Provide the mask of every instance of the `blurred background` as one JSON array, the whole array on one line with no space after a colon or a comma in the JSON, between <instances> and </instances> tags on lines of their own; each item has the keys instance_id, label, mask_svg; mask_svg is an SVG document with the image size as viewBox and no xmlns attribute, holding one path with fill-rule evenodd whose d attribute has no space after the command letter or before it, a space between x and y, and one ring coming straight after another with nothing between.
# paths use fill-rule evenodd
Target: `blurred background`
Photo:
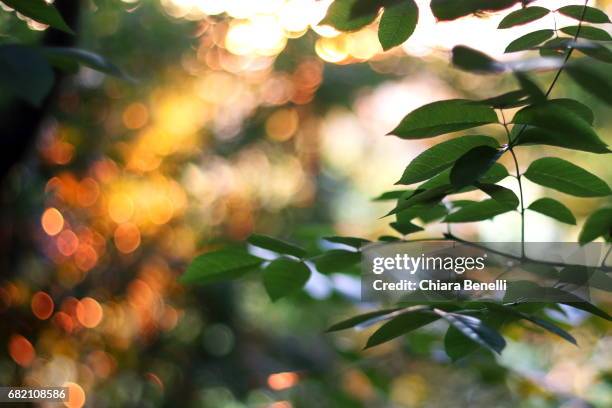
<instances>
[{"instance_id":1,"label":"blurred background","mask_svg":"<svg viewBox=\"0 0 612 408\"><path fill-rule=\"evenodd\" d=\"M420 1L420 22L414 35L404 46L382 53L374 26L350 34L320 24L330 0L91 0L74 3L79 15L77 45L105 56L136 80L132 83L83 68L76 75L64 78L52 106L37 126L37 136L26 157L13 167L2 182L0 224L0 385L70 386L70 407L354 407L607 407L612 406L612 341L609 324L569 309L565 319L581 347L517 326L506 332L510 343L500 359L481 353L452 365L443 351L444 326L431 325L402 339L362 352L368 332L322 333L331 323L367 308L359 303L359 280L345 275L313 275L305 293L272 304L258 279L200 288L182 286L176 281L194 255L245 239L254 231L291 239L311 247L321 247L320 237L333 233L372 238L393 232L381 217L393 204L370 201L375 196L392 189L407 164L433 141L406 141L386 135L409 111L435 100L457 97L486 98L514 88L513 78L466 74L448 66L449 49L456 44L469 45L504 60L503 48L516 36L539 28L574 24L552 15L527 27L496 31L501 15L486 15L437 24L425 1ZM452 232L464 238L483 241L520 240L519 214L509 213L487 222L457 225ZM522 168L543 154L560 154L611 182L612 168L606 156L548 148L517 148ZM18 16L0 3L0 42L38 43L47 27ZM529 241L575 241L579 230L531 212L526 220ZM610 110L566 80L554 92L584 101L595 108L596 127L603 140L612 143ZM548 191L570 207L580 221L604 201L572 197ZM540 186L527 184L527 203L544 194ZM439 236L446 226L435 225L416 236ZM8 113L14 100L0 94L0 111ZM551 9L576 1L535 1ZM481 132L502 137L497 128L483 128ZM612 14L612 0L597 3ZM551 80L544 74L537 78L543 86ZM503 184L514 189L515 180L508 178Z\"/></svg>"}]
</instances>

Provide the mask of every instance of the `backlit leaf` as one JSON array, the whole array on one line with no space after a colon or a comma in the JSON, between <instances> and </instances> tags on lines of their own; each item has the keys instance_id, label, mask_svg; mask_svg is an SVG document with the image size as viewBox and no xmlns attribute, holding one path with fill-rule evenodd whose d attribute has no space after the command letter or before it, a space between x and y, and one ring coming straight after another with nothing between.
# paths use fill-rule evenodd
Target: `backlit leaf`
<instances>
[{"instance_id":1,"label":"backlit leaf","mask_svg":"<svg viewBox=\"0 0 612 408\"><path fill-rule=\"evenodd\" d=\"M359 252L337 249L326 252L312 259L316 266L318 271L324 274L327 274L336 272L340 272L347 269L361 261L361 255Z\"/></svg>"},{"instance_id":2,"label":"backlit leaf","mask_svg":"<svg viewBox=\"0 0 612 408\"><path fill-rule=\"evenodd\" d=\"M498 27L500 29L504 29L528 23L539 19L549 14L550 10L543 7L534 6L519 9L510 13L505 17L503 18Z\"/></svg>"},{"instance_id":3,"label":"backlit leaf","mask_svg":"<svg viewBox=\"0 0 612 408\"><path fill-rule=\"evenodd\" d=\"M309 268L302 262L284 258L280 258L273 261L264 269L263 276L263 282L267 293L273 301L298 291L305 285L309 278L311 273Z\"/></svg>"},{"instance_id":4,"label":"backlit leaf","mask_svg":"<svg viewBox=\"0 0 612 408\"><path fill-rule=\"evenodd\" d=\"M489 170L503 152L495 148L488 146L477 146L465 153L456 161L451 169L450 176L451 183L455 189L460 189L466 186L474 184L483 175Z\"/></svg>"},{"instance_id":5,"label":"backlit leaf","mask_svg":"<svg viewBox=\"0 0 612 408\"><path fill-rule=\"evenodd\" d=\"M452 51L452 61L454 65L463 70L472 72L485 73L499 73L504 72L506 68L505 65L495 60L489 56L477 50L464 46L455 46Z\"/></svg>"},{"instance_id":6,"label":"backlit leaf","mask_svg":"<svg viewBox=\"0 0 612 408\"><path fill-rule=\"evenodd\" d=\"M423 152L410 162L406 168L401 178L396 184L410 184L429 179L449 167L461 156L476 146L483 146L498 147L498 143L494 138L487 136L463 136L440 143Z\"/></svg>"},{"instance_id":7,"label":"backlit leaf","mask_svg":"<svg viewBox=\"0 0 612 408\"><path fill-rule=\"evenodd\" d=\"M295 245L269 236L257 234L253 234L248 238L247 242L257 247L269 250L275 252L294 256L300 258L306 255L306 251L303 249Z\"/></svg>"},{"instance_id":8,"label":"backlit leaf","mask_svg":"<svg viewBox=\"0 0 612 408\"><path fill-rule=\"evenodd\" d=\"M381 4L367 0L335 0L328 9L325 17L320 24L325 25L329 25L341 31L355 31L373 22L377 16L378 12L381 7Z\"/></svg>"},{"instance_id":9,"label":"backlit leaf","mask_svg":"<svg viewBox=\"0 0 612 408\"><path fill-rule=\"evenodd\" d=\"M463 130L491 123L497 123L498 119L494 110L488 106L476 104L467 100L455 99L434 102L421 107L408 114L401 122L390 134L396 135L405 139L418 139L436 136L451 132Z\"/></svg>"},{"instance_id":10,"label":"backlit leaf","mask_svg":"<svg viewBox=\"0 0 612 408\"><path fill-rule=\"evenodd\" d=\"M579 26L575 25L561 28L560 31L564 33L575 37L578 33L578 37L596 41L612 41L612 36L606 31L596 27L588 26L580 26L580 31L577 30Z\"/></svg>"},{"instance_id":11,"label":"backlit leaf","mask_svg":"<svg viewBox=\"0 0 612 408\"><path fill-rule=\"evenodd\" d=\"M481 221L493 218L493 217L513 210L506 205L504 205L493 199L488 199L483 201L477 202L463 206L458 210L448 215L442 222L456 223Z\"/></svg>"},{"instance_id":12,"label":"backlit leaf","mask_svg":"<svg viewBox=\"0 0 612 408\"><path fill-rule=\"evenodd\" d=\"M396 46L400 45L404 42L411 36L415 29L418 21L418 8L414 0L401 0L385 8L380 21L378 32L378 37L382 46L385 51Z\"/></svg>"},{"instance_id":13,"label":"backlit leaf","mask_svg":"<svg viewBox=\"0 0 612 408\"><path fill-rule=\"evenodd\" d=\"M182 283L188 283L205 284L233 279L243 276L250 271L259 267L263 260L244 251L230 249L218 250L220 251L211 252L200 255L194 259L180 279Z\"/></svg>"},{"instance_id":14,"label":"backlit leaf","mask_svg":"<svg viewBox=\"0 0 612 408\"><path fill-rule=\"evenodd\" d=\"M602 208L592 213L588 218L587 218L579 236L579 243L584 244L590 242L600 237L604 237L608 239L612 236L612 208Z\"/></svg>"},{"instance_id":15,"label":"backlit leaf","mask_svg":"<svg viewBox=\"0 0 612 408\"><path fill-rule=\"evenodd\" d=\"M526 34L518 38L510 43L505 50L505 53L509 53L527 50L532 48L540 44L549 39L554 35L554 31L550 29L543 29Z\"/></svg>"},{"instance_id":16,"label":"backlit leaf","mask_svg":"<svg viewBox=\"0 0 612 408\"><path fill-rule=\"evenodd\" d=\"M493 184L478 184L477 186L484 192L501 205L508 208L513 210L517 208L519 204L519 200L515 193L511 190L502 186L497 185Z\"/></svg>"},{"instance_id":17,"label":"backlit leaf","mask_svg":"<svg viewBox=\"0 0 612 408\"><path fill-rule=\"evenodd\" d=\"M582 197L598 197L607 196L612 193L606 182L589 172L563 159L550 157L545 157L532 162L524 175L528 179L533 182L572 195Z\"/></svg>"},{"instance_id":18,"label":"backlit leaf","mask_svg":"<svg viewBox=\"0 0 612 408\"><path fill-rule=\"evenodd\" d=\"M535 201L529 205L528 209L537 212L555 219L561 222L573 225L577 224L574 216L570 210L563 204L558 201L551 198L542 198Z\"/></svg>"},{"instance_id":19,"label":"backlit leaf","mask_svg":"<svg viewBox=\"0 0 612 408\"><path fill-rule=\"evenodd\" d=\"M53 5L43 0L2 0L3 3L19 12L20 13L40 23L42 23L65 32L73 34L73 32L66 23L61 15Z\"/></svg>"},{"instance_id":20,"label":"backlit leaf","mask_svg":"<svg viewBox=\"0 0 612 408\"><path fill-rule=\"evenodd\" d=\"M456 313L451 313L443 311L439 309L433 309L437 314L448 322L465 336L474 342L497 353L501 353L505 347L506 343L503 337L498 332L487 326L479 319L473 316L464 315Z\"/></svg>"},{"instance_id":21,"label":"backlit leaf","mask_svg":"<svg viewBox=\"0 0 612 408\"><path fill-rule=\"evenodd\" d=\"M559 13L578 20L581 20L592 23L609 23L610 21L609 17L602 11L598 9L589 6L577 5L570 5L562 7L557 10Z\"/></svg>"},{"instance_id":22,"label":"backlit leaf","mask_svg":"<svg viewBox=\"0 0 612 408\"><path fill-rule=\"evenodd\" d=\"M365 347L370 348L386 342L417 329L422 327L439 319L439 317L432 313L424 311L413 311L415 312L404 313L384 324L370 336Z\"/></svg>"}]
</instances>

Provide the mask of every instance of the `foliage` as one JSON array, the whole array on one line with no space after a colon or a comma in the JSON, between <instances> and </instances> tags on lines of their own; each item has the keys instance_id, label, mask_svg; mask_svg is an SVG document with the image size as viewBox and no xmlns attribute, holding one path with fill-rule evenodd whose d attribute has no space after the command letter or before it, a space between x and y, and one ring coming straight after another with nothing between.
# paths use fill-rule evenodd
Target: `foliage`
<instances>
[{"instance_id":1,"label":"foliage","mask_svg":"<svg viewBox=\"0 0 612 408\"><path fill-rule=\"evenodd\" d=\"M409 185L425 182L411 190L391 191L376 199L397 201L397 205L388 215L396 214L397 221L389 224L402 235L390 239L401 239L423 228L411 222L419 218L424 224L443 217L447 224L483 221L509 211L517 211L521 218L522 243L524 241L525 208L568 224L576 224L576 219L569 209L559 201L546 197L527 205L523 200L523 184L526 180L578 197L608 197L612 193L607 183L587 170L559 157L544 157L533 161L525 172L521 173L516 146L548 145L606 155L610 150L593 129L593 113L589 107L572 99L549 99L550 94L564 70L579 86L611 105L609 83L591 67L591 58L609 62L609 49L597 42L610 40L606 32L582 23L605 24L610 20L601 10L583 5L568 6L557 10L529 6L523 2L523 8L508 14L499 25L499 30L527 24L552 13L559 13L579 20L578 26L534 31L509 43L506 52L532 50L540 52L541 57L502 63L477 50L459 46L452 51L452 62L460 69L479 74L511 73L517 78L518 88L510 92L481 101L458 99L439 101L421 107L408 114L390 134L405 139L424 139L487 125L495 125L504 130L507 139L503 145L493 136L456 136L434 146L417 156L407 167L397 184ZM440 319L450 323L444 344L450 357L456 359L482 347L501 354L506 342L500 334L503 324L525 319L573 343L574 337L543 317L541 312L555 304L542 304L531 313L522 312L520 299L504 305L484 302L409 306L405 308L377 311L354 317L331 327L331 331L385 322L368 340L366 347L378 345ZM360 246L365 240L352 237L331 237L327 241L349 245L350 249L333 249L320 254L308 252L290 243L268 237L254 236L248 241L252 245L276 252L282 257L269 263L261 259L264 283L272 300L288 295L304 284L307 276L304 261L323 273L340 272L348 273L360 260ZM373 23L382 12L378 28L379 40L385 50L402 43L411 35L418 20L418 11L413 1L381 0L377 1L337 0L330 7L324 22L342 31L356 30ZM471 14L501 10L513 6L517 1L490 2L469 0L431 0L432 11L439 20L451 20ZM580 235L580 243L585 244L603 235L609 242L612 216L608 207L591 214ZM201 254L183 276L184 281L205 282L218 273L218 268L204 269L196 265L203 259L215 259L221 252ZM481 202L449 202L445 208L436 204L455 193L478 188L491 197ZM511 191L497 184L509 172L498 162L504 155L511 155L521 199ZM552 70L556 72L553 82L544 92L529 75ZM609 320L609 315L589 303L578 301L567 303ZM575 49L582 51L587 57L569 61ZM521 107L511 120L507 120L508 108ZM442 212L431 218L431 205ZM491 180L491 171L502 172ZM445 239L458 239L448 233Z\"/></svg>"}]
</instances>

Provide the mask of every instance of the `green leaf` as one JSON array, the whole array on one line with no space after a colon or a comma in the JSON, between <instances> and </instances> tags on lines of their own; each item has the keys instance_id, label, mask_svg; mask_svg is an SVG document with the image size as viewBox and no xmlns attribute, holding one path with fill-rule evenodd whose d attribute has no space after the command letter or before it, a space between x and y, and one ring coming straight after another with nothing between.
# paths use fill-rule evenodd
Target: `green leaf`
<instances>
[{"instance_id":1,"label":"green leaf","mask_svg":"<svg viewBox=\"0 0 612 408\"><path fill-rule=\"evenodd\" d=\"M437 186L427 190L420 189L415 191L415 193L407 198L399 200L397 206L386 215L388 216L407 209L415 205L424 203L433 204L438 202L453 190L452 186L448 183L443 185Z\"/></svg>"},{"instance_id":2,"label":"green leaf","mask_svg":"<svg viewBox=\"0 0 612 408\"><path fill-rule=\"evenodd\" d=\"M439 317L429 312L423 311L415 311L402 314L395 318L384 324L369 337L365 349L370 348L381 344L422 327L439 319Z\"/></svg>"},{"instance_id":3,"label":"green leaf","mask_svg":"<svg viewBox=\"0 0 612 408\"><path fill-rule=\"evenodd\" d=\"M474 342L497 353L501 353L506 345L504 338L496 331L487 326L479 319L475 317L456 313L449 313L436 308L434 310L437 314L448 322L465 336Z\"/></svg>"},{"instance_id":4,"label":"green leaf","mask_svg":"<svg viewBox=\"0 0 612 408\"><path fill-rule=\"evenodd\" d=\"M532 162L524 175L528 179L533 182L571 195L582 197L600 197L610 195L612 192L606 182L589 172L563 159L550 157L545 157Z\"/></svg>"},{"instance_id":5,"label":"green leaf","mask_svg":"<svg viewBox=\"0 0 612 408\"><path fill-rule=\"evenodd\" d=\"M550 217L567 224L574 225L576 224L576 220L574 216L570 210L564 205L558 201L550 198L542 198L535 201L529 205L528 209Z\"/></svg>"},{"instance_id":6,"label":"green leaf","mask_svg":"<svg viewBox=\"0 0 612 408\"><path fill-rule=\"evenodd\" d=\"M361 261L361 256L360 252L348 251L339 249L335 249L326 252L312 259L316 266L318 271L324 274L339 272L347 269Z\"/></svg>"},{"instance_id":7,"label":"green leaf","mask_svg":"<svg viewBox=\"0 0 612 408\"><path fill-rule=\"evenodd\" d=\"M75 34L65 22L61 15L53 5L49 4L43 0L2 0L3 3L22 14L36 21L68 33Z\"/></svg>"},{"instance_id":8,"label":"green leaf","mask_svg":"<svg viewBox=\"0 0 612 408\"><path fill-rule=\"evenodd\" d=\"M477 146L465 153L456 161L451 169L450 176L451 183L456 190L473 184L485 174L497 160L503 152L495 148L488 146Z\"/></svg>"},{"instance_id":9,"label":"green leaf","mask_svg":"<svg viewBox=\"0 0 612 408\"><path fill-rule=\"evenodd\" d=\"M390 191L382 193L381 195L372 199L372 201L387 201L396 200L400 198L409 196L415 192L412 190L396 190L394 191Z\"/></svg>"},{"instance_id":10,"label":"green leaf","mask_svg":"<svg viewBox=\"0 0 612 408\"><path fill-rule=\"evenodd\" d=\"M477 186L484 192L501 205L510 209L513 210L517 208L519 204L519 200L515 193L511 190L502 186L497 185L493 184L478 184Z\"/></svg>"},{"instance_id":11,"label":"green leaf","mask_svg":"<svg viewBox=\"0 0 612 408\"><path fill-rule=\"evenodd\" d=\"M457 329L453 326L449 326L444 338L444 345L445 351L448 356L454 362L474 352L479 349L479 345L465 336Z\"/></svg>"},{"instance_id":12,"label":"green leaf","mask_svg":"<svg viewBox=\"0 0 612 408\"><path fill-rule=\"evenodd\" d=\"M105 58L95 53L83 49L66 47L44 47L41 51L49 61L53 65L59 68L74 71L79 64L109 75L132 81L133 79Z\"/></svg>"},{"instance_id":13,"label":"green leaf","mask_svg":"<svg viewBox=\"0 0 612 408\"><path fill-rule=\"evenodd\" d=\"M505 50L505 53L509 53L527 50L540 44L549 39L554 35L554 31L550 29L545 29L539 30L523 35L510 43Z\"/></svg>"},{"instance_id":14,"label":"green leaf","mask_svg":"<svg viewBox=\"0 0 612 408\"><path fill-rule=\"evenodd\" d=\"M507 212L511 211L513 210L506 205L500 204L497 200L491 199L490 199L462 206L459 210L448 215L443 221L444 222L452 223L473 222L486 220Z\"/></svg>"},{"instance_id":15,"label":"green leaf","mask_svg":"<svg viewBox=\"0 0 612 408\"><path fill-rule=\"evenodd\" d=\"M579 240L580 244L585 244L594 240L599 237L610 238L612 235L612 208L601 208L590 215L585 222L585 223L579 236Z\"/></svg>"},{"instance_id":16,"label":"green leaf","mask_svg":"<svg viewBox=\"0 0 612 408\"><path fill-rule=\"evenodd\" d=\"M11 93L15 96L26 101L35 106L39 106L51 90L54 82L54 74L52 69L44 58L34 49L30 47L13 44L0 46L0 87Z\"/></svg>"},{"instance_id":17,"label":"green leaf","mask_svg":"<svg viewBox=\"0 0 612 408\"><path fill-rule=\"evenodd\" d=\"M377 2L373 2L366 0L335 0L328 9L325 18L321 21L320 25L329 25L341 31L355 31L373 22L377 16L382 5Z\"/></svg>"},{"instance_id":18,"label":"green leaf","mask_svg":"<svg viewBox=\"0 0 612 408\"><path fill-rule=\"evenodd\" d=\"M509 176L509 174L506 168L501 163L495 163L478 181L482 183L493 184L498 182ZM447 184L450 184L450 173L451 169L447 169L419 186L418 189L425 190ZM475 187L471 186L461 190L461 192L471 191L475 189Z\"/></svg>"},{"instance_id":19,"label":"green leaf","mask_svg":"<svg viewBox=\"0 0 612 408\"><path fill-rule=\"evenodd\" d=\"M539 103L543 102L548 98L545 94L535 82L530 78L528 74L521 72L516 72L515 75L521 87L534 103Z\"/></svg>"},{"instance_id":20,"label":"green leaf","mask_svg":"<svg viewBox=\"0 0 612 408\"><path fill-rule=\"evenodd\" d=\"M194 259L180 279L181 283L187 283L206 284L238 278L259 266L263 260L246 252L232 249L218 250L220 251L211 252L200 255Z\"/></svg>"},{"instance_id":21,"label":"green leaf","mask_svg":"<svg viewBox=\"0 0 612 408\"><path fill-rule=\"evenodd\" d=\"M355 316L337 323L329 327L325 332L331 332L343 330L351 328L360 325L360 324L375 318L386 315L396 311L400 309L395 308L393 309L387 309L379 310Z\"/></svg>"},{"instance_id":22,"label":"green leaf","mask_svg":"<svg viewBox=\"0 0 612 408\"><path fill-rule=\"evenodd\" d=\"M309 268L302 262L284 258L280 258L273 261L264 269L263 276L263 282L266 290L272 302L298 291L303 288L309 278L311 273Z\"/></svg>"},{"instance_id":23,"label":"green leaf","mask_svg":"<svg viewBox=\"0 0 612 408\"><path fill-rule=\"evenodd\" d=\"M606 31L596 27L588 26L580 26L580 31L579 31L579 26L575 25L561 28L560 31L564 33L575 37L577 34L579 38L583 38L596 41L612 41L612 36Z\"/></svg>"},{"instance_id":24,"label":"green leaf","mask_svg":"<svg viewBox=\"0 0 612 408\"><path fill-rule=\"evenodd\" d=\"M447 210L445 206L441 204L435 205L415 205L406 210L400 212L396 214L397 220L401 223L412 220L418 218L425 223L427 223L443 218L447 214Z\"/></svg>"},{"instance_id":25,"label":"green leaf","mask_svg":"<svg viewBox=\"0 0 612 408\"><path fill-rule=\"evenodd\" d=\"M569 17L579 20L581 20L592 23L609 23L610 21L609 17L602 11L596 8L586 6L586 12L585 10L585 6L581 5L571 5L562 7L557 10L560 13Z\"/></svg>"},{"instance_id":26,"label":"green leaf","mask_svg":"<svg viewBox=\"0 0 612 408\"><path fill-rule=\"evenodd\" d=\"M449 167L461 156L476 146L484 146L499 147L498 143L494 138L487 136L464 136L440 143L423 152L410 162L406 168L401 178L396 184L410 184L429 179Z\"/></svg>"},{"instance_id":27,"label":"green leaf","mask_svg":"<svg viewBox=\"0 0 612 408\"><path fill-rule=\"evenodd\" d=\"M478 14L487 11L498 11L508 8L521 1L522 0L498 0L494 1L488 0L431 0L430 5L432 11L437 20L441 21L452 20L472 14Z\"/></svg>"},{"instance_id":28,"label":"green leaf","mask_svg":"<svg viewBox=\"0 0 612 408\"><path fill-rule=\"evenodd\" d=\"M402 44L411 36L415 29L418 21L418 8L414 0L403 0L385 8L380 21L378 32L378 37L384 51Z\"/></svg>"},{"instance_id":29,"label":"green leaf","mask_svg":"<svg viewBox=\"0 0 612 408\"><path fill-rule=\"evenodd\" d=\"M535 7L527 7L511 12L507 16L503 18L498 27L498 29L504 29L528 23L539 19L549 14L550 10L543 7L533 6Z\"/></svg>"},{"instance_id":30,"label":"green leaf","mask_svg":"<svg viewBox=\"0 0 612 408\"><path fill-rule=\"evenodd\" d=\"M600 44L591 42L589 43L575 43L574 48L578 49L584 54L592 58L608 63L612 63L612 51L606 47Z\"/></svg>"},{"instance_id":31,"label":"green leaf","mask_svg":"<svg viewBox=\"0 0 612 408\"><path fill-rule=\"evenodd\" d=\"M353 237L346 237L333 236L323 238L327 241L334 243L342 244L353 247L357 249L361 248L362 246L372 242L366 239Z\"/></svg>"},{"instance_id":32,"label":"green leaf","mask_svg":"<svg viewBox=\"0 0 612 408\"><path fill-rule=\"evenodd\" d=\"M577 343L574 337L566 331L551 322L529 314L516 310L511 307L486 301L485 306L491 310L504 315L508 314L512 317L527 320L566 340L572 344L577 345Z\"/></svg>"},{"instance_id":33,"label":"green leaf","mask_svg":"<svg viewBox=\"0 0 612 408\"><path fill-rule=\"evenodd\" d=\"M423 231L423 228L410 222L394 222L389 224L391 227L398 232L403 235L407 235L416 232Z\"/></svg>"},{"instance_id":34,"label":"green leaf","mask_svg":"<svg viewBox=\"0 0 612 408\"><path fill-rule=\"evenodd\" d=\"M433 102L421 107L408 114L401 122L390 134L396 135L404 139L422 139L467 129L487 124L498 122L497 116L494 110L487 106L476 104L471 101L458 99Z\"/></svg>"},{"instance_id":35,"label":"green leaf","mask_svg":"<svg viewBox=\"0 0 612 408\"><path fill-rule=\"evenodd\" d=\"M573 99L565 98L558 99L551 99L546 103L569 110L581 118L592 126L595 118L593 111L589 107L582 103Z\"/></svg>"},{"instance_id":36,"label":"green leaf","mask_svg":"<svg viewBox=\"0 0 612 408\"><path fill-rule=\"evenodd\" d=\"M529 98L529 94L524 89L520 89L502 94L495 97L490 98L480 101L480 103L485 104L494 108L506 108L517 107L526 105L530 103Z\"/></svg>"},{"instance_id":37,"label":"green leaf","mask_svg":"<svg viewBox=\"0 0 612 408\"><path fill-rule=\"evenodd\" d=\"M452 61L454 65L463 70L471 72L484 73L500 73L506 70L505 65L495 60L489 56L477 50L464 46L455 46L452 51Z\"/></svg>"},{"instance_id":38,"label":"green leaf","mask_svg":"<svg viewBox=\"0 0 612 408\"><path fill-rule=\"evenodd\" d=\"M575 106L573 111L565 108L570 104L566 102L548 102L528 106L518 111L511 122L515 123L533 126L536 128L527 128L519 134L518 138L514 143L515 145L526 144L544 144L597 153L609 153L608 147L598 136L588 122L583 119L586 112L580 112L581 117L574 111L579 108Z\"/></svg>"},{"instance_id":39,"label":"green leaf","mask_svg":"<svg viewBox=\"0 0 612 408\"><path fill-rule=\"evenodd\" d=\"M587 91L609 105L612 105L612 84L608 75L592 67L585 64L568 64L565 69L569 76L579 85Z\"/></svg>"},{"instance_id":40,"label":"green leaf","mask_svg":"<svg viewBox=\"0 0 612 408\"><path fill-rule=\"evenodd\" d=\"M300 258L304 257L306 255L306 251L304 249L290 243L265 235L253 234L248 238L247 242L257 247L265 249L282 254L291 255Z\"/></svg>"}]
</instances>

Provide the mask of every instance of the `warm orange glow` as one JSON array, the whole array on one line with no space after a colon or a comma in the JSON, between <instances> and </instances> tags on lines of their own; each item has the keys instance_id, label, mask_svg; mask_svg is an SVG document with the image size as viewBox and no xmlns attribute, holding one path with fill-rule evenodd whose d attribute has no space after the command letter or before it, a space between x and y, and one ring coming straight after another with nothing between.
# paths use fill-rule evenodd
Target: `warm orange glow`
<instances>
[{"instance_id":1,"label":"warm orange glow","mask_svg":"<svg viewBox=\"0 0 612 408\"><path fill-rule=\"evenodd\" d=\"M74 327L74 322L71 316L64 312L60 311L55 314L53 318L53 323L61 329L68 333L71 333Z\"/></svg>"},{"instance_id":2,"label":"warm orange glow","mask_svg":"<svg viewBox=\"0 0 612 408\"><path fill-rule=\"evenodd\" d=\"M87 244L80 244L74 256L75 265L82 271L88 271L93 268L96 264L98 260L98 255L92 246Z\"/></svg>"},{"instance_id":3,"label":"warm orange glow","mask_svg":"<svg viewBox=\"0 0 612 408\"><path fill-rule=\"evenodd\" d=\"M141 103L133 103L128 106L123 113L123 122L126 128L131 129L137 129L141 128L147 124L149 116L149 113L147 107Z\"/></svg>"},{"instance_id":4,"label":"warm orange glow","mask_svg":"<svg viewBox=\"0 0 612 408\"><path fill-rule=\"evenodd\" d=\"M100 193L99 185L94 179L90 178L84 178L79 184L77 188L77 200L80 205L84 207L89 207L95 203Z\"/></svg>"},{"instance_id":5,"label":"warm orange glow","mask_svg":"<svg viewBox=\"0 0 612 408\"><path fill-rule=\"evenodd\" d=\"M268 377L267 382L269 387L274 390L281 390L292 387L298 383L299 377L297 373L293 372L283 372L279 373L272 374Z\"/></svg>"},{"instance_id":6,"label":"warm orange glow","mask_svg":"<svg viewBox=\"0 0 612 408\"><path fill-rule=\"evenodd\" d=\"M78 320L81 325L87 328L93 328L99 325L103 317L103 310L100 304L94 299L90 297L86 297L81 299L76 308L76 315Z\"/></svg>"},{"instance_id":7,"label":"warm orange glow","mask_svg":"<svg viewBox=\"0 0 612 408\"><path fill-rule=\"evenodd\" d=\"M57 248L60 253L65 256L69 256L73 255L76 251L78 247L79 243L79 239L73 231L69 230L64 230L58 235L56 243Z\"/></svg>"},{"instance_id":8,"label":"warm orange glow","mask_svg":"<svg viewBox=\"0 0 612 408\"><path fill-rule=\"evenodd\" d=\"M130 196L126 194L122 193L117 193L112 195L109 201L108 207L109 215L114 222L119 223L128 221L132 217L134 213L134 203Z\"/></svg>"},{"instance_id":9,"label":"warm orange glow","mask_svg":"<svg viewBox=\"0 0 612 408\"><path fill-rule=\"evenodd\" d=\"M140 232L138 228L135 224L131 223L126 223L118 226L114 233L114 238L115 244L118 250L123 253L131 253L139 247L141 241Z\"/></svg>"},{"instance_id":10,"label":"warm orange glow","mask_svg":"<svg viewBox=\"0 0 612 408\"><path fill-rule=\"evenodd\" d=\"M36 356L36 353L31 343L24 337L20 335L12 335L8 343L8 348L9 354L14 361L20 366L25 367L30 366Z\"/></svg>"},{"instance_id":11,"label":"warm orange glow","mask_svg":"<svg viewBox=\"0 0 612 408\"><path fill-rule=\"evenodd\" d=\"M69 408L81 408L85 403L86 399L86 395L83 389L80 385L73 382L67 382L62 385L68 388L68 396L69 396L68 400L64 402L64 405Z\"/></svg>"},{"instance_id":12,"label":"warm orange glow","mask_svg":"<svg viewBox=\"0 0 612 408\"><path fill-rule=\"evenodd\" d=\"M279 141L285 141L291 138L298 128L299 117L295 109L280 109L272 114L267 120L265 126L267 134L272 140Z\"/></svg>"},{"instance_id":13,"label":"warm orange glow","mask_svg":"<svg viewBox=\"0 0 612 408\"><path fill-rule=\"evenodd\" d=\"M87 358L87 361L93 372L99 377L103 378L107 378L114 371L116 367L116 363L112 356L101 350L97 350L90 353Z\"/></svg>"},{"instance_id":14,"label":"warm orange glow","mask_svg":"<svg viewBox=\"0 0 612 408\"><path fill-rule=\"evenodd\" d=\"M45 292L39 291L33 295L31 302L31 308L33 313L38 319L45 320L49 318L53 314L54 308L54 303L51 297Z\"/></svg>"},{"instance_id":15,"label":"warm orange glow","mask_svg":"<svg viewBox=\"0 0 612 408\"><path fill-rule=\"evenodd\" d=\"M45 210L41 218L41 224L43 229L48 235L53 236L58 234L62 229L64 225L64 219L61 213L55 208L52 207Z\"/></svg>"},{"instance_id":16,"label":"warm orange glow","mask_svg":"<svg viewBox=\"0 0 612 408\"><path fill-rule=\"evenodd\" d=\"M276 401L268 406L268 408L291 408L293 407L291 403L288 401Z\"/></svg>"}]
</instances>

